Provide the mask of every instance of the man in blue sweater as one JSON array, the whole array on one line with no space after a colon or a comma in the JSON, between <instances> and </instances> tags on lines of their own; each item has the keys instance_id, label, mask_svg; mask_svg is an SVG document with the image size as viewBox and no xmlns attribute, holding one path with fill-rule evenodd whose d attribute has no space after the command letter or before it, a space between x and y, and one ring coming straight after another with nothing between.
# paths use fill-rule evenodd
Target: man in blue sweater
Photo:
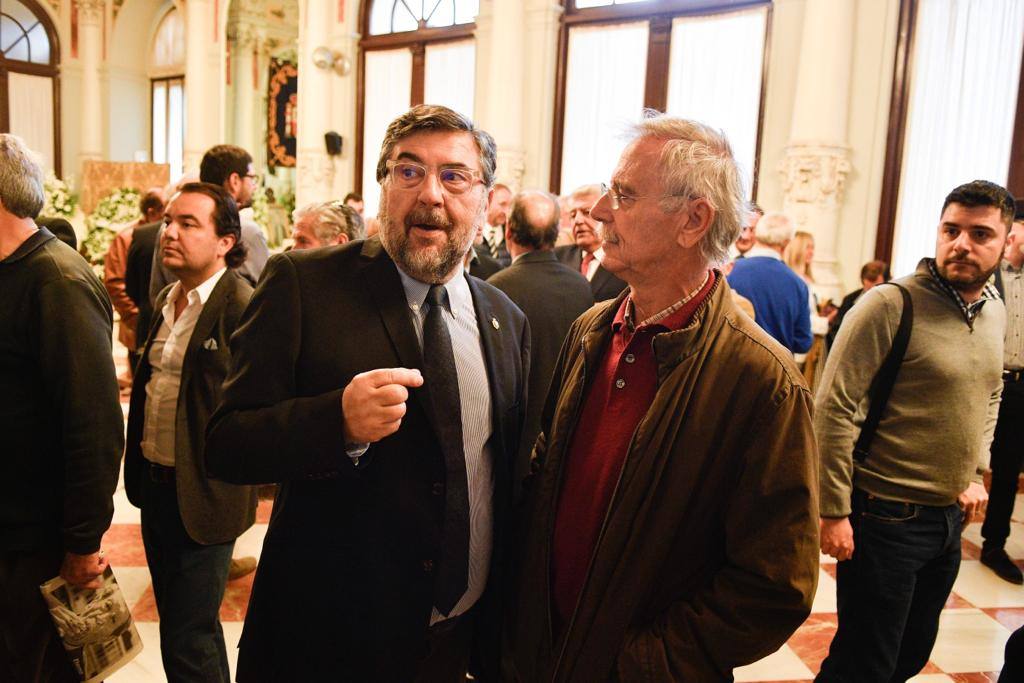
<instances>
[{"instance_id":1,"label":"man in blue sweater","mask_svg":"<svg viewBox=\"0 0 1024 683\"><path fill-rule=\"evenodd\" d=\"M813 339L810 326L809 293L807 285L782 259L782 252L796 231L788 216L778 212L765 214L757 223L755 230L755 245L745 254L745 258L737 260L727 279L730 286L738 293L752 302L756 313L756 322L770 335L793 353L805 353L810 349Z\"/></svg>"}]
</instances>

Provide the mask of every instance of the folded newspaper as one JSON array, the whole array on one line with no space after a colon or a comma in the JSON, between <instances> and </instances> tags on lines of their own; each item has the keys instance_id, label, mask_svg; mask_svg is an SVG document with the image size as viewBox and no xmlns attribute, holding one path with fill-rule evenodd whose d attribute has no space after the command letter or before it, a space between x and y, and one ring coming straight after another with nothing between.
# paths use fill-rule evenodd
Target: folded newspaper
<instances>
[{"instance_id":1,"label":"folded newspaper","mask_svg":"<svg viewBox=\"0 0 1024 683\"><path fill-rule=\"evenodd\" d=\"M102 575L102 586L97 589L81 589L70 585L59 576L42 584L40 588L67 653L84 683L99 682L128 663L142 651L143 645L125 600L109 566Z\"/></svg>"}]
</instances>

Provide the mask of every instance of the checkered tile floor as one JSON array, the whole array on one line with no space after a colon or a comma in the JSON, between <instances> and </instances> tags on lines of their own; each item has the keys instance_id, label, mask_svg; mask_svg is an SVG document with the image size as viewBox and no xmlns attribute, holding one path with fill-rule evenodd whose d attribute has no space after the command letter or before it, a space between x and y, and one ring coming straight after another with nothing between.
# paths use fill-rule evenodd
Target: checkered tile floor
<instances>
[{"instance_id":1,"label":"checkered tile floor","mask_svg":"<svg viewBox=\"0 0 1024 683\"><path fill-rule=\"evenodd\" d=\"M941 618L939 634L929 663L920 675L911 680L917 683L983 683L996 680L1002 664L1004 644L1011 632L1024 624L1024 588L1003 581L978 562L981 540L979 523L971 524L963 535L963 562L955 586ZM165 680L159 653L158 618L141 539L138 510L130 505L120 485L115 496L114 518L103 545L137 623L145 648L139 657L107 680L113 683L154 683ZM735 671L736 681L794 683L812 680L826 654L836 626L835 565L831 558L822 557L818 589L810 617L781 649L765 659ZM252 574L229 584L220 614L233 670L252 580ZM262 501L258 510L257 523L237 540L234 556L259 556L269 519L271 502ZM1024 569L1024 495L1019 495L1006 551ZM125 351L120 346L115 358L119 374L126 370ZM127 415L127 396L122 396L122 406Z\"/></svg>"}]
</instances>

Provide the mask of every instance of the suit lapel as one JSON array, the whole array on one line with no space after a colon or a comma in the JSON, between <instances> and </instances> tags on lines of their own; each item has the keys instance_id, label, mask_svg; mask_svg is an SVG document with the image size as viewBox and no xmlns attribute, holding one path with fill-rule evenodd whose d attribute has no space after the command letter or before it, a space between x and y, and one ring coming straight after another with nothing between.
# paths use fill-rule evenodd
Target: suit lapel
<instances>
[{"instance_id":1,"label":"suit lapel","mask_svg":"<svg viewBox=\"0 0 1024 683\"><path fill-rule=\"evenodd\" d=\"M492 407L492 422L494 431L500 435L502 422L501 418L508 407L504 399L507 394L505 385L507 377L505 373L500 371L506 355L505 342L507 336L501 332L500 323L488 299L483 293L479 282L467 277L471 291L490 388Z\"/></svg>"},{"instance_id":2,"label":"suit lapel","mask_svg":"<svg viewBox=\"0 0 1024 683\"><path fill-rule=\"evenodd\" d=\"M604 269L602 265L599 264L591 281L591 286L592 290L595 294L601 291L607 282L611 274L610 272Z\"/></svg>"},{"instance_id":3,"label":"suit lapel","mask_svg":"<svg viewBox=\"0 0 1024 683\"><path fill-rule=\"evenodd\" d=\"M181 386L185 387L190 379L196 353L200 347L211 335L218 320L222 317L229 293L234 288L236 273L229 269L222 276L215 286L201 311L188 343L182 362L182 369Z\"/></svg>"},{"instance_id":4,"label":"suit lapel","mask_svg":"<svg viewBox=\"0 0 1024 683\"><path fill-rule=\"evenodd\" d=\"M362 255L370 260L364 271L363 275L376 308L402 367L419 369L423 368L422 351L410 316L410 312L404 289L396 266L377 239L370 239L365 242L362 249ZM422 388L410 390L427 417L431 420L432 411L428 409L428 400Z\"/></svg>"}]
</instances>

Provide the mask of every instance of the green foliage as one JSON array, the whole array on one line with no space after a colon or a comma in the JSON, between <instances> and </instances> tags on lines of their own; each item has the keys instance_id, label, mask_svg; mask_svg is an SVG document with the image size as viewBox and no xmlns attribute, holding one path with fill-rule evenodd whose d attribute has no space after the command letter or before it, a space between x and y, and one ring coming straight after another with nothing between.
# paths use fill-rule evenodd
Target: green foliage
<instances>
[{"instance_id":1,"label":"green foliage","mask_svg":"<svg viewBox=\"0 0 1024 683\"><path fill-rule=\"evenodd\" d=\"M119 188L102 199L93 212L86 219L87 235L81 246L81 251L97 272L101 274L105 257L111 243L119 230L129 223L141 217L139 209L140 193L133 188Z\"/></svg>"}]
</instances>

